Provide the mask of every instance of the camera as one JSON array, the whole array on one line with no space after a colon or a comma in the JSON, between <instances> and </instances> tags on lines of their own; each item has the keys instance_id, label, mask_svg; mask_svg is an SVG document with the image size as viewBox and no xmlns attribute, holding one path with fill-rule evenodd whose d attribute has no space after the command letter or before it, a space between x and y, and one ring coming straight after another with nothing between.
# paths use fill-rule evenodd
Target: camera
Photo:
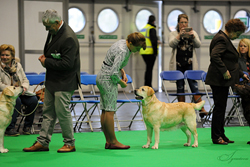
<instances>
[{"instance_id":1,"label":"camera","mask_svg":"<svg viewBox=\"0 0 250 167\"><path fill-rule=\"evenodd\" d=\"M186 38L187 39L191 37L188 33L189 32L192 30L192 27L186 27L184 28L185 32L186 33L182 34L181 35L182 38Z\"/></svg>"}]
</instances>

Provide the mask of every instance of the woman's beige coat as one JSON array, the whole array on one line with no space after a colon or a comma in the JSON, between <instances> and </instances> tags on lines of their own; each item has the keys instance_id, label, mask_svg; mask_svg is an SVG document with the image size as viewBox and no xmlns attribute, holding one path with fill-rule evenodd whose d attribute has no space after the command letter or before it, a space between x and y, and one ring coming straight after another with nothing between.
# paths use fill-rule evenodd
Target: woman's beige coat
<instances>
[{"instance_id":1,"label":"woman's beige coat","mask_svg":"<svg viewBox=\"0 0 250 167\"><path fill-rule=\"evenodd\" d=\"M169 38L169 45L172 49L172 53L169 64L169 70L171 71L176 70L176 58L177 50L178 42L179 44L180 40L176 39L177 34L178 36L178 32L176 31L174 31L170 33ZM193 41L194 42L193 55L193 59L192 57L193 63L192 61L193 65L193 70L198 70L198 66L197 57L196 53L195 48L199 48L201 44L201 42L197 33L194 30L194 35L195 37Z\"/></svg>"},{"instance_id":2,"label":"woman's beige coat","mask_svg":"<svg viewBox=\"0 0 250 167\"><path fill-rule=\"evenodd\" d=\"M0 91L1 91L6 87L11 85L11 78L9 74L5 71L4 70L1 65L0 68ZM17 64L17 70L16 72L18 76L21 83L21 86L25 87L28 90L29 88L29 80L27 78L21 65L18 61ZM30 96L36 95L35 94L28 91L25 93L25 95Z\"/></svg>"}]
</instances>

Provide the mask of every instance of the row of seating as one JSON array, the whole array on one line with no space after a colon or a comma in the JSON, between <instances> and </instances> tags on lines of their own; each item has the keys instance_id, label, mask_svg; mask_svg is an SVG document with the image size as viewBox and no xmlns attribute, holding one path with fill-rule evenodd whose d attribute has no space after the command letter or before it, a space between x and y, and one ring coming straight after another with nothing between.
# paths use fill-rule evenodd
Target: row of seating
<instances>
[{"instance_id":1,"label":"row of seating","mask_svg":"<svg viewBox=\"0 0 250 167\"><path fill-rule=\"evenodd\" d=\"M92 123L97 122L101 123L99 118L96 122L92 117L96 116L100 117L101 115L99 107L100 100L99 99L99 95L97 95L95 91L96 81L96 75L92 75L85 72L81 72L80 79L81 77L81 87L79 87L78 94L72 96L70 107L71 113L72 111L73 123L75 124L74 129L76 131L80 131L83 123L87 123L92 132L93 128ZM120 122L130 122L129 126L128 124L129 129L132 125L133 121L143 121L142 117L139 118L141 119L135 119L139 112L141 113L141 103L139 100L133 99L119 99L117 100L118 108L118 112L120 111L119 110L123 105L127 103L131 103L135 104L139 107L138 108L131 119L123 119L119 118L119 120L116 114L115 119L116 125L119 131L120 131L122 127L121 128ZM26 73L26 75L29 81L31 86L40 84L43 81L45 81L45 73ZM84 87L82 86L90 86L91 88L91 94L89 95L84 95ZM128 74L127 76L128 80L128 84L131 84L133 90L134 88L132 80L132 79ZM76 111L76 105L78 105L77 110L82 109L82 110L79 115L79 111ZM39 104L43 105L43 102L39 101ZM94 114L97 110L98 114L94 116ZM81 105L80 107L78 106Z\"/></svg>"},{"instance_id":2,"label":"row of seating","mask_svg":"<svg viewBox=\"0 0 250 167\"><path fill-rule=\"evenodd\" d=\"M208 74L204 71L200 70L186 70L184 74L180 71L176 70L177 71L165 71L161 72L160 76L161 76L163 88L168 100L168 102L173 102L177 99L178 96L186 96L190 97L191 102L195 102L193 98L191 98L195 95L205 96L208 101L210 108L207 116L203 119L202 124L203 126L210 123L210 117L211 117L214 105L212 100L213 96L212 97L212 92L209 92L205 84L206 74ZM232 118L236 117L239 121L240 126L244 126L243 120L242 119L243 115L240 112L240 105L241 107L240 100L240 96L236 94L233 92L231 86L230 89L228 97L228 98L232 100L232 106L225 119L225 124L228 124L231 119L232 121ZM169 93L167 89L166 82L164 81L174 81L181 80L183 79L184 80L188 91L187 93ZM188 80L194 80L199 81L201 82L205 92L202 92L192 93L190 87L188 83ZM196 111L197 117L197 121L201 123L201 119L199 115L199 111ZM169 95L170 96L175 96L174 100L170 101Z\"/></svg>"},{"instance_id":3,"label":"row of seating","mask_svg":"<svg viewBox=\"0 0 250 167\"><path fill-rule=\"evenodd\" d=\"M195 102L192 95L198 95L205 96L208 101L210 107L208 115L202 120L202 124L205 125L209 123L213 108L214 107L212 99L213 98L212 93L208 91L205 84L206 72L201 70L187 70L184 74L180 71L165 71L161 72L160 76L162 80L162 83L165 94L169 103L174 102L178 96L184 95L190 98L191 102ZM93 131L92 123L96 122L100 122L100 117L101 113L99 107L99 95L97 95L95 91L96 81L96 75L85 73L87 72L81 72L81 80L82 88L78 89L79 94L72 96L70 108L73 117L74 129L76 131L81 131L83 123L87 123L91 131ZM138 106L133 115L132 118L126 119L118 118L115 113L115 122L118 129L120 132L121 128L120 122L130 122L128 126L130 128L132 125L133 121L143 121L142 117L138 119L135 119L139 112L142 116L141 106L141 101L134 99L117 99L118 109L117 113L119 113L119 109L124 105L128 103L135 104ZM240 107L240 96L233 93L230 88L230 93L228 97L232 100L233 105L231 109L226 118L227 124L233 117L237 117L239 121L241 126L245 126L242 119L242 114L240 114L239 105ZM166 81L173 81L180 80L184 78L188 92L186 93L169 93L167 89ZM192 93L188 84L188 79L193 80L201 81L205 92ZM30 85L36 85L45 80L45 73L39 73L41 74L34 73L32 74L26 74L30 82ZM84 86L91 86L91 95L84 95ZM134 87L131 76L127 75L128 80L128 84L131 84L133 91ZM199 111L196 111L197 115L197 121L201 123L201 119L199 115ZM171 102L169 96L175 96L174 100ZM93 119L94 116L98 116L98 119ZM75 111L80 109L81 107L82 111ZM38 103L43 104L43 101ZM79 106L76 108L77 104Z\"/></svg>"}]
</instances>

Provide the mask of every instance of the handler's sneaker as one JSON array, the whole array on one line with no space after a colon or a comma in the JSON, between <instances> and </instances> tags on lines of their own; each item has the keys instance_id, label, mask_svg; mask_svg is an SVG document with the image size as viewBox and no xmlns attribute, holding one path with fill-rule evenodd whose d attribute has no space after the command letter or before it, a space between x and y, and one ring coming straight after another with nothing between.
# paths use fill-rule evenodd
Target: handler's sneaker
<instances>
[{"instance_id":1,"label":"handler's sneaker","mask_svg":"<svg viewBox=\"0 0 250 167\"><path fill-rule=\"evenodd\" d=\"M24 127L23 130L23 134L28 135L32 134L31 133L31 127Z\"/></svg>"},{"instance_id":2,"label":"handler's sneaker","mask_svg":"<svg viewBox=\"0 0 250 167\"><path fill-rule=\"evenodd\" d=\"M5 132L5 136L14 136L15 137L20 135L18 132L13 129L9 129L11 130L6 130Z\"/></svg>"}]
</instances>

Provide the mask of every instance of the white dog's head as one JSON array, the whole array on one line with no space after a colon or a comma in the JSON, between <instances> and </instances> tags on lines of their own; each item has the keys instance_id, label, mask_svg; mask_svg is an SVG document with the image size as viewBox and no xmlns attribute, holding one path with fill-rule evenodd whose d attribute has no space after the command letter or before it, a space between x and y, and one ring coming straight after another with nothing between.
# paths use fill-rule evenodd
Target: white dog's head
<instances>
[{"instance_id":1,"label":"white dog's head","mask_svg":"<svg viewBox=\"0 0 250 167\"><path fill-rule=\"evenodd\" d=\"M8 98L12 99L16 99L21 95L23 91L23 87L8 86L8 88L7 86L4 90L3 88L2 95L3 95Z\"/></svg>"},{"instance_id":2,"label":"white dog's head","mask_svg":"<svg viewBox=\"0 0 250 167\"><path fill-rule=\"evenodd\" d=\"M134 93L136 97L134 97L138 100L144 100L148 98L149 97L150 97L155 94L155 92L151 87L147 86L144 86L140 87L141 88L135 90Z\"/></svg>"}]
</instances>

